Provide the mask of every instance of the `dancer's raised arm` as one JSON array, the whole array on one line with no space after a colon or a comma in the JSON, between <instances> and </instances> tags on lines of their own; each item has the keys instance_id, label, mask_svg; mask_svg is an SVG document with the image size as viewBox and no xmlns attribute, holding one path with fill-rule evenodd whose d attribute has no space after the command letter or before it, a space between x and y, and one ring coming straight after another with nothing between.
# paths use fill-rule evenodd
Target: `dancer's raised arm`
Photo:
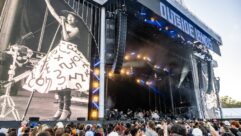
<instances>
[{"instance_id":1,"label":"dancer's raised arm","mask_svg":"<svg viewBox=\"0 0 241 136\"><path fill-rule=\"evenodd\" d=\"M49 0L45 0L45 1L47 5L47 7L50 12L55 19L61 24L62 24L61 18L60 17L56 12L52 6Z\"/></svg>"}]
</instances>

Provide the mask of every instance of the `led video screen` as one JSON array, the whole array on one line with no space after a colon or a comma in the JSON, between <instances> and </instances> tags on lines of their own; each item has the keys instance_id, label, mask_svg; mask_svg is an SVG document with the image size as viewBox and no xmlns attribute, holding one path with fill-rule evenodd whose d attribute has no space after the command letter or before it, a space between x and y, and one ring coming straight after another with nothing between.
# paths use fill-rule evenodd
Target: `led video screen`
<instances>
[{"instance_id":1,"label":"led video screen","mask_svg":"<svg viewBox=\"0 0 241 136\"><path fill-rule=\"evenodd\" d=\"M80 1L74 5L63 0L19 0L16 7L15 16L8 16L10 10L6 10L1 19L3 27L7 23L13 23L9 37L9 44L4 52L1 70L1 80L2 84L0 101L1 105L1 111L0 120L19 120L23 118L27 119L30 117L38 117L42 120L67 120L65 119L75 120L78 118L87 118L88 114L89 91L90 81L91 51L92 39L90 35L90 29L94 14L88 14L90 7L83 5ZM4 3L0 3L1 11L3 8ZM12 6L10 2L4 6ZM7 18L13 18L13 22Z\"/></svg>"}]
</instances>

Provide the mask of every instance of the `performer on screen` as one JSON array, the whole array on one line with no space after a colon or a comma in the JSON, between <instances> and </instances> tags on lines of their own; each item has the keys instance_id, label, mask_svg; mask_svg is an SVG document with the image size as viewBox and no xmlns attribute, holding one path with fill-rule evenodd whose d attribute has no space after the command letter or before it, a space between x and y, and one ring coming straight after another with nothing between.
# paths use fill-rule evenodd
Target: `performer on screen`
<instances>
[{"instance_id":1,"label":"performer on screen","mask_svg":"<svg viewBox=\"0 0 241 136\"><path fill-rule=\"evenodd\" d=\"M45 0L46 3L49 10L52 15L60 24L62 28L62 36L61 40L58 45L43 58L39 61L37 65L35 65L23 88L32 91L37 91L41 93L47 93L51 91L54 91L58 93L59 101L59 106L57 111L53 116L52 120L65 120L70 118L71 114L71 108L70 110L71 102L71 91L85 91L89 89L90 64L85 57L76 47L81 44L80 37L80 30L78 26L81 20L76 13L68 11L62 11L63 16L59 16L54 9L51 4L49 0Z\"/></svg>"}]
</instances>

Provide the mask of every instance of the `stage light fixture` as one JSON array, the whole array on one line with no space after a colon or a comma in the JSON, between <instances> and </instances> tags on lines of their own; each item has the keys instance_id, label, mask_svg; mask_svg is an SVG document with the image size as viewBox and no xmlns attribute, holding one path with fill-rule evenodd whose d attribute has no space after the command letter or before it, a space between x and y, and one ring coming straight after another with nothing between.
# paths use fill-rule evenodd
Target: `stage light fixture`
<instances>
[{"instance_id":1,"label":"stage light fixture","mask_svg":"<svg viewBox=\"0 0 241 136\"><path fill-rule=\"evenodd\" d=\"M160 66L156 65L154 65L155 70L156 69L160 69Z\"/></svg>"},{"instance_id":2,"label":"stage light fixture","mask_svg":"<svg viewBox=\"0 0 241 136\"><path fill-rule=\"evenodd\" d=\"M152 83L151 81L146 81L146 85L150 86Z\"/></svg>"},{"instance_id":3,"label":"stage light fixture","mask_svg":"<svg viewBox=\"0 0 241 136\"><path fill-rule=\"evenodd\" d=\"M142 56L139 54L137 56L138 59L141 59Z\"/></svg>"},{"instance_id":4,"label":"stage light fixture","mask_svg":"<svg viewBox=\"0 0 241 136\"><path fill-rule=\"evenodd\" d=\"M167 27L166 25L165 30L168 31L169 29L168 25Z\"/></svg>"},{"instance_id":5,"label":"stage light fixture","mask_svg":"<svg viewBox=\"0 0 241 136\"><path fill-rule=\"evenodd\" d=\"M136 79L136 82L139 83L142 81L140 79Z\"/></svg>"},{"instance_id":6,"label":"stage light fixture","mask_svg":"<svg viewBox=\"0 0 241 136\"><path fill-rule=\"evenodd\" d=\"M152 16L150 20L153 22L155 21L155 18L153 17Z\"/></svg>"},{"instance_id":7,"label":"stage light fixture","mask_svg":"<svg viewBox=\"0 0 241 136\"><path fill-rule=\"evenodd\" d=\"M94 81L92 85L93 85L93 88L98 88L99 87L99 83L96 81Z\"/></svg>"},{"instance_id":8,"label":"stage light fixture","mask_svg":"<svg viewBox=\"0 0 241 136\"><path fill-rule=\"evenodd\" d=\"M144 56L143 59L144 60L146 60L148 58Z\"/></svg>"},{"instance_id":9,"label":"stage light fixture","mask_svg":"<svg viewBox=\"0 0 241 136\"><path fill-rule=\"evenodd\" d=\"M94 69L94 74L96 75L100 75L100 70L97 68Z\"/></svg>"},{"instance_id":10,"label":"stage light fixture","mask_svg":"<svg viewBox=\"0 0 241 136\"><path fill-rule=\"evenodd\" d=\"M148 57L145 59L150 62L151 62L151 59Z\"/></svg>"},{"instance_id":11,"label":"stage light fixture","mask_svg":"<svg viewBox=\"0 0 241 136\"><path fill-rule=\"evenodd\" d=\"M131 55L135 55L137 53L133 52L132 51Z\"/></svg>"},{"instance_id":12,"label":"stage light fixture","mask_svg":"<svg viewBox=\"0 0 241 136\"><path fill-rule=\"evenodd\" d=\"M108 77L111 77L109 78L113 77L113 72L109 72L108 75Z\"/></svg>"},{"instance_id":13,"label":"stage light fixture","mask_svg":"<svg viewBox=\"0 0 241 136\"><path fill-rule=\"evenodd\" d=\"M125 69L121 69L120 73L123 74L125 73Z\"/></svg>"},{"instance_id":14,"label":"stage light fixture","mask_svg":"<svg viewBox=\"0 0 241 136\"><path fill-rule=\"evenodd\" d=\"M129 55L125 55L124 59L127 60L131 59L130 58L130 56Z\"/></svg>"},{"instance_id":15,"label":"stage light fixture","mask_svg":"<svg viewBox=\"0 0 241 136\"><path fill-rule=\"evenodd\" d=\"M98 111L96 110L92 110L91 113L91 118L93 119L97 119L98 117Z\"/></svg>"},{"instance_id":16,"label":"stage light fixture","mask_svg":"<svg viewBox=\"0 0 241 136\"><path fill-rule=\"evenodd\" d=\"M95 101L96 103L99 102L99 98L98 95L94 95L92 99L94 103Z\"/></svg>"},{"instance_id":17,"label":"stage light fixture","mask_svg":"<svg viewBox=\"0 0 241 136\"><path fill-rule=\"evenodd\" d=\"M128 71L130 70L126 71L126 75L130 75L130 71Z\"/></svg>"}]
</instances>

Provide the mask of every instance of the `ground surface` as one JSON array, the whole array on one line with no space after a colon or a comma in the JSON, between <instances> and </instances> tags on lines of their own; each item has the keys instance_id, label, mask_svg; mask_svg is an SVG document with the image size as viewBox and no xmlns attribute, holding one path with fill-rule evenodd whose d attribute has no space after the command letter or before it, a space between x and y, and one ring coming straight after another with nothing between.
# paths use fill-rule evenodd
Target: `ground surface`
<instances>
[{"instance_id":1,"label":"ground surface","mask_svg":"<svg viewBox=\"0 0 241 136\"><path fill-rule=\"evenodd\" d=\"M30 105L25 119L28 119L30 117L40 117L40 120L47 120L53 116L56 111L58 107L58 103L56 103L57 101L54 96L54 93L45 94L35 93L34 94L34 95ZM22 118L26 108L31 92L27 91L19 91L17 96L11 96L16 106L15 107L17 110L20 116L20 118ZM87 108L87 104L83 104L78 102L72 102L71 111L72 111L71 120L76 120L78 116L79 117L85 117L86 119L88 110ZM5 117L1 117L0 120L14 120L14 118L12 114L10 113ZM1 106L3 103L3 99L1 99L0 102ZM2 111L2 107L0 110Z\"/></svg>"}]
</instances>

